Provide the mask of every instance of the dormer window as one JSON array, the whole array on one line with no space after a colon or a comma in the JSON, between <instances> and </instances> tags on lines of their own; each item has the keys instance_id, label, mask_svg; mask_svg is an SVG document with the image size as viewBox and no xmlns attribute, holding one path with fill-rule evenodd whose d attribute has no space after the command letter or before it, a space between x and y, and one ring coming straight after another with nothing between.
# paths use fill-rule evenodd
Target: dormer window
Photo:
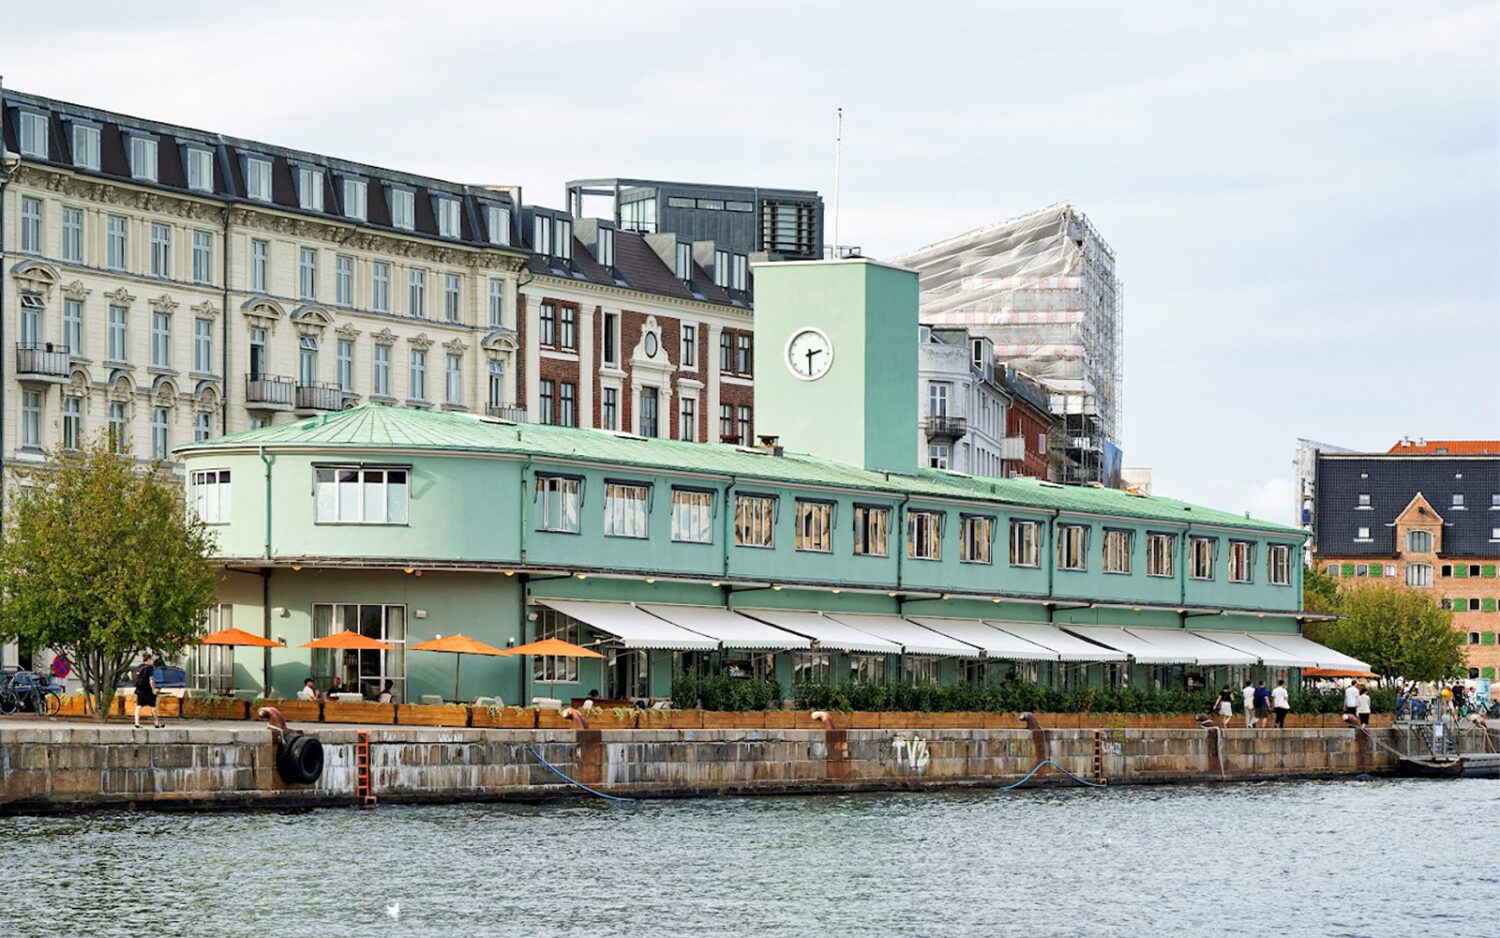
<instances>
[{"instance_id":1,"label":"dormer window","mask_svg":"<svg viewBox=\"0 0 1500 938\"><path fill-rule=\"evenodd\" d=\"M363 221L367 219L367 184L365 180L352 177L344 177L342 181L342 188L344 215L349 218Z\"/></svg>"},{"instance_id":2,"label":"dormer window","mask_svg":"<svg viewBox=\"0 0 1500 938\"><path fill-rule=\"evenodd\" d=\"M691 245L679 241L676 245L675 260L675 274L678 279L690 283L692 278L692 268L693 262Z\"/></svg>"},{"instance_id":3,"label":"dormer window","mask_svg":"<svg viewBox=\"0 0 1500 938\"><path fill-rule=\"evenodd\" d=\"M129 152L130 171L133 178L154 183L158 180L158 141L153 137L131 134L129 138L130 147Z\"/></svg>"},{"instance_id":4,"label":"dormer window","mask_svg":"<svg viewBox=\"0 0 1500 938\"><path fill-rule=\"evenodd\" d=\"M316 167L300 166L297 171L299 206L305 210L322 212L324 208L324 174L322 169Z\"/></svg>"},{"instance_id":5,"label":"dormer window","mask_svg":"<svg viewBox=\"0 0 1500 938\"><path fill-rule=\"evenodd\" d=\"M1431 553L1433 548L1433 540L1431 532L1420 530L1407 531L1406 538L1406 551L1412 553Z\"/></svg>"},{"instance_id":6,"label":"dormer window","mask_svg":"<svg viewBox=\"0 0 1500 938\"><path fill-rule=\"evenodd\" d=\"M437 218L438 232L441 237L459 238L461 234L460 215L460 205L458 199L447 196L435 196L433 200L434 212Z\"/></svg>"},{"instance_id":7,"label":"dormer window","mask_svg":"<svg viewBox=\"0 0 1500 938\"><path fill-rule=\"evenodd\" d=\"M727 251L715 250L714 255L714 284L723 289L729 289L731 284L731 253Z\"/></svg>"},{"instance_id":8,"label":"dormer window","mask_svg":"<svg viewBox=\"0 0 1500 938\"><path fill-rule=\"evenodd\" d=\"M188 146L183 149L186 167L187 184L189 189L204 192L212 192L214 188L213 165L213 155L211 151L202 147Z\"/></svg>"},{"instance_id":9,"label":"dormer window","mask_svg":"<svg viewBox=\"0 0 1500 938\"><path fill-rule=\"evenodd\" d=\"M1372 506L1371 499L1371 495L1367 493L1362 493L1357 495L1357 507L1361 509L1370 509Z\"/></svg>"},{"instance_id":10,"label":"dormer window","mask_svg":"<svg viewBox=\"0 0 1500 938\"><path fill-rule=\"evenodd\" d=\"M598 230L597 241L597 260L600 265L612 271L615 266L615 240L616 232L611 228L607 228L600 226Z\"/></svg>"},{"instance_id":11,"label":"dormer window","mask_svg":"<svg viewBox=\"0 0 1500 938\"><path fill-rule=\"evenodd\" d=\"M414 230L414 193L410 190L391 187L389 191L391 218L392 226L404 230Z\"/></svg>"},{"instance_id":12,"label":"dormer window","mask_svg":"<svg viewBox=\"0 0 1500 938\"><path fill-rule=\"evenodd\" d=\"M538 213L533 220L534 225L532 250L545 255L550 254L552 249L551 234L552 218Z\"/></svg>"},{"instance_id":13,"label":"dormer window","mask_svg":"<svg viewBox=\"0 0 1500 938\"><path fill-rule=\"evenodd\" d=\"M731 287L734 291L744 292L748 291L748 256L743 254L734 254L733 259Z\"/></svg>"},{"instance_id":14,"label":"dormer window","mask_svg":"<svg viewBox=\"0 0 1500 938\"><path fill-rule=\"evenodd\" d=\"M1460 510L1464 509L1464 495L1460 493L1454 493L1452 496L1451 508Z\"/></svg>"},{"instance_id":15,"label":"dormer window","mask_svg":"<svg viewBox=\"0 0 1500 938\"><path fill-rule=\"evenodd\" d=\"M19 122L19 146L22 155L44 159L49 159L48 117L45 113L26 110L22 110L18 112Z\"/></svg>"},{"instance_id":16,"label":"dormer window","mask_svg":"<svg viewBox=\"0 0 1500 938\"><path fill-rule=\"evenodd\" d=\"M261 157L250 156L245 159L245 176L246 194L248 198L260 201L269 202L272 197L271 172L271 160Z\"/></svg>"},{"instance_id":17,"label":"dormer window","mask_svg":"<svg viewBox=\"0 0 1500 938\"><path fill-rule=\"evenodd\" d=\"M553 253L558 259L571 260L572 254L572 221L560 218L555 221L555 247Z\"/></svg>"},{"instance_id":18,"label":"dormer window","mask_svg":"<svg viewBox=\"0 0 1500 938\"><path fill-rule=\"evenodd\" d=\"M492 245L510 245L510 211L506 207L494 205L485 206L485 214L488 240Z\"/></svg>"},{"instance_id":19,"label":"dormer window","mask_svg":"<svg viewBox=\"0 0 1500 938\"><path fill-rule=\"evenodd\" d=\"M74 122L71 128L73 159L74 165L79 168L97 171L100 169L100 130L97 126Z\"/></svg>"}]
</instances>

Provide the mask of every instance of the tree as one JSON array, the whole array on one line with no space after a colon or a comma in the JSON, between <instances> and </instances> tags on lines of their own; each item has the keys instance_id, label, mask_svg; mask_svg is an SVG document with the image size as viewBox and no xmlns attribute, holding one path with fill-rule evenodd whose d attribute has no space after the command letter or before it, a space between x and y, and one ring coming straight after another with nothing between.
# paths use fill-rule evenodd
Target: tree
<instances>
[{"instance_id":1,"label":"tree","mask_svg":"<svg viewBox=\"0 0 1500 938\"><path fill-rule=\"evenodd\" d=\"M139 652L150 650L167 659L177 658L202 630L203 614L217 586L218 574L205 559L214 542L198 516L184 510L182 489L159 462L141 473L112 451L102 434L81 451L57 451L40 484L9 499L0 550L0 637L30 648L50 648L68 657L103 720L116 687Z\"/></svg>"},{"instance_id":2,"label":"tree","mask_svg":"<svg viewBox=\"0 0 1500 938\"><path fill-rule=\"evenodd\" d=\"M1452 629L1452 611L1442 609L1431 592L1391 583L1348 585L1339 593L1339 611L1346 617L1336 622L1309 624L1309 636L1343 653L1364 660L1377 675L1423 681L1442 680L1464 672L1463 637Z\"/></svg>"},{"instance_id":3,"label":"tree","mask_svg":"<svg viewBox=\"0 0 1500 938\"><path fill-rule=\"evenodd\" d=\"M1311 612L1327 614L1337 613L1340 608L1338 582L1314 566L1304 569L1303 592L1303 609Z\"/></svg>"}]
</instances>

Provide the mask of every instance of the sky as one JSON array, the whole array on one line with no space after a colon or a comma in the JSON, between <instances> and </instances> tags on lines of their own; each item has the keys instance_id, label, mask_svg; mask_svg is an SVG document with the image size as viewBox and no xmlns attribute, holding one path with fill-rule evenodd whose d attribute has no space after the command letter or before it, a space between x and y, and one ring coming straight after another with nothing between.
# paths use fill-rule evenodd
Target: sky
<instances>
[{"instance_id":1,"label":"sky","mask_svg":"<svg viewBox=\"0 0 1500 938\"><path fill-rule=\"evenodd\" d=\"M839 239L879 258L1063 200L1084 211L1116 252L1124 299L1124 464L1152 468L1156 492L1280 522L1293 520L1292 459L1297 437L1380 451L1401 438L1500 438L1500 4L1492 2L1038 3L519 3L387 3L127 4L54 0L43 15L0 16L0 74L12 89L466 183L522 185L525 201L562 208L565 180L612 175L820 190L832 204L835 108L844 108Z\"/></svg>"}]
</instances>

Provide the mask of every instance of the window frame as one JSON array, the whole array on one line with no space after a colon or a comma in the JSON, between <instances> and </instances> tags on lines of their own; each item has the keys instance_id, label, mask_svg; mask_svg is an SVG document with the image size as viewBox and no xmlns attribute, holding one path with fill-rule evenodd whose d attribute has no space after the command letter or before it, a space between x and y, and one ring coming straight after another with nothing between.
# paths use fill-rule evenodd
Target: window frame
<instances>
[{"instance_id":1,"label":"window frame","mask_svg":"<svg viewBox=\"0 0 1500 938\"><path fill-rule=\"evenodd\" d=\"M735 516L734 520L735 536L734 546L741 548L775 550L775 531L778 519L779 496L771 493L755 492L735 492ZM748 534L763 534L763 538L749 539ZM746 512L753 509L755 517L746 517Z\"/></svg>"},{"instance_id":2,"label":"window frame","mask_svg":"<svg viewBox=\"0 0 1500 938\"><path fill-rule=\"evenodd\" d=\"M1056 550L1056 569L1060 571L1075 572L1087 572L1088 543L1091 526L1086 523L1065 523L1057 523ZM1070 555L1074 553L1076 547L1077 565L1064 563L1065 554ZM1078 540L1076 545L1070 542Z\"/></svg>"},{"instance_id":3,"label":"window frame","mask_svg":"<svg viewBox=\"0 0 1500 938\"><path fill-rule=\"evenodd\" d=\"M671 491L671 540L675 543L702 544L714 544L717 513L717 490L710 488L673 485ZM704 537L692 537L686 535L698 533L700 525ZM705 513L704 517L696 517L700 513Z\"/></svg>"},{"instance_id":4,"label":"window frame","mask_svg":"<svg viewBox=\"0 0 1500 938\"><path fill-rule=\"evenodd\" d=\"M227 468L193 470L189 475L194 508L200 520L207 525L229 524L231 520L232 502L232 487L231 470ZM209 510L209 500L207 494L208 488L212 489L212 510ZM215 477L209 481L208 476Z\"/></svg>"},{"instance_id":5,"label":"window frame","mask_svg":"<svg viewBox=\"0 0 1500 938\"><path fill-rule=\"evenodd\" d=\"M853 506L853 556L890 558L890 539L892 506L857 502ZM870 550L872 529L879 535L879 550Z\"/></svg>"},{"instance_id":6,"label":"window frame","mask_svg":"<svg viewBox=\"0 0 1500 938\"><path fill-rule=\"evenodd\" d=\"M243 167L246 199L267 203L273 201L273 161L269 158L252 154L245 154Z\"/></svg>"},{"instance_id":7,"label":"window frame","mask_svg":"<svg viewBox=\"0 0 1500 938\"><path fill-rule=\"evenodd\" d=\"M1034 519L1023 519L1012 518L1009 522L1009 566L1021 568L1036 569L1040 567L1041 539L1042 522ZM1029 539L1021 535L1020 545L1022 557L1018 560L1018 535L1027 530L1031 533ZM1030 559L1029 563L1024 559L1027 555Z\"/></svg>"},{"instance_id":8,"label":"window frame","mask_svg":"<svg viewBox=\"0 0 1500 938\"><path fill-rule=\"evenodd\" d=\"M1147 562L1146 573L1147 577L1170 578L1175 577L1175 548L1179 535L1171 532L1147 531ZM1165 562L1161 563L1164 556Z\"/></svg>"},{"instance_id":9,"label":"window frame","mask_svg":"<svg viewBox=\"0 0 1500 938\"><path fill-rule=\"evenodd\" d=\"M1229 544L1229 551L1227 575L1227 582L1242 584L1253 584L1254 578L1255 542L1241 539L1230 539Z\"/></svg>"},{"instance_id":10,"label":"window frame","mask_svg":"<svg viewBox=\"0 0 1500 938\"><path fill-rule=\"evenodd\" d=\"M532 500L536 515L535 530L541 532L580 535L582 510L584 505L585 477L575 474L539 472L534 475ZM556 523L552 524L553 504L556 499Z\"/></svg>"},{"instance_id":11,"label":"window frame","mask_svg":"<svg viewBox=\"0 0 1500 938\"><path fill-rule=\"evenodd\" d=\"M1133 546L1135 531L1127 528L1105 527L1103 531L1102 546L1102 572L1115 575L1131 575L1133 571ZM1119 543L1123 539L1123 546Z\"/></svg>"},{"instance_id":12,"label":"window frame","mask_svg":"<svg viewBox=\"0 0 1500 938\"><path fill-rule=\"evenodd\" d=\"M913 508L908 507L906 511L905 535L906 539L906 559L941 563L944 529L947 512L941 509ZM929 549L927 553L918 553L919 541L925 541Z\"/></svg>"},{"instance_id":13,"label":"window frame","mask_svg":"<svg viewBox=\"0 0 1500 938\"><path fill-rule=\"evenodd\" d=\"M362 526L405 527L410 525L410 504L413 485L413 467L409 464L381 464L316 462L312 464L313 478L314 524L320 526ZM346 472L356 472L357 498L359 517L355 519L343 519L342 505L344 486L348 483L339 475ZM366 476L378 472L382 474L380 503L385 516L378 520L365 517L368 500L367 486L373 484ZM391 520L391 480L385 475L394 472L404 473L405 478L401 485L401 520ZM333 496L331 518L322 517L321 485L330 485ZM325 481L320 477L324 473L331 473L333 477Z\"/></svg>"},{"instance_id":14,"label":"window frame","mask_svg":"<svg viewBox=\"0 0 1500 938\"><path fill-rule=\"evenodd\" d=\"M837 502L831 499L795 497L794 551L830 554L834 548L834 526L836 522Z\"/></svg>"},{"instance_id":15,"label":"window frame","mask_svg":"<svg viewBox=\"0 0 1500 938\"><path fill-rule=\"evenodd\" d=\"M993 565L993 544L995 536L997 516L993 515L969 513L960 513L960 562L983 565ZM977 525L983 527L977 540L974 536ZM979 547L978 556L970 548L975 546Z\"/></svg>"},{"instance_id":16,"label":"window frame","mask_svg":"<svg viewBox=\"0 0 1500 938\"><path fill-rule=\"evenodd\" d=\"M1292 546L1284 544L1268 544L1267 549L1267 568L1268 584L1275 586L1291 586L1290 574Z\"/></svg>"},{"instance_id":17,"label":"window frame","mask_svg":"<svg viewBox=\"0 0 1500 938\"><path fill-rule=\"evenodd\" d=\"M1208 583L1215 579L1215 571L1219 538L1189 535L1188 579ZM1198 573L1200 560L1198 549L1200 545L1208 545L1207 572L1203 574Z\"/></svg>"},{"instance_id":18,"label":"window frame","mask_svg":"<svg viewBox=\"0 0 1500 938\"><path fill-rule=\"evenodd\" d=\"M649 539L653 488L652 483L639 480L606 478L604 482L603 515L602 534L606 537L642 540Z\"/></svg>"}]
</instances>

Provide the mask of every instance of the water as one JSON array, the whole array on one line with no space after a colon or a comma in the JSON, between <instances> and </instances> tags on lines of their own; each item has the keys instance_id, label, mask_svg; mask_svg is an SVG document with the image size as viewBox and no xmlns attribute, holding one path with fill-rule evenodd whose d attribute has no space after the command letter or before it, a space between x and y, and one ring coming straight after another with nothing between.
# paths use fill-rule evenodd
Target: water
<instances>
[{"instance_id":1,"label":"water","mask_svg":"<svg viewBox=\"0 0 1500 938\"><path fill-rule=\"evenodd\" d=\"M1494 780L1424 781L1366 780L1090 790L959 792L519 806L475 805L221 814L114 813L52 818L0 818L0 855L7 887L0 903L0 934L7 936L491 936L559 936L1058 935L1125 936L1494 934L1500 877L1492 855L1500 787Z\"/></svg>"}]
</instances>

